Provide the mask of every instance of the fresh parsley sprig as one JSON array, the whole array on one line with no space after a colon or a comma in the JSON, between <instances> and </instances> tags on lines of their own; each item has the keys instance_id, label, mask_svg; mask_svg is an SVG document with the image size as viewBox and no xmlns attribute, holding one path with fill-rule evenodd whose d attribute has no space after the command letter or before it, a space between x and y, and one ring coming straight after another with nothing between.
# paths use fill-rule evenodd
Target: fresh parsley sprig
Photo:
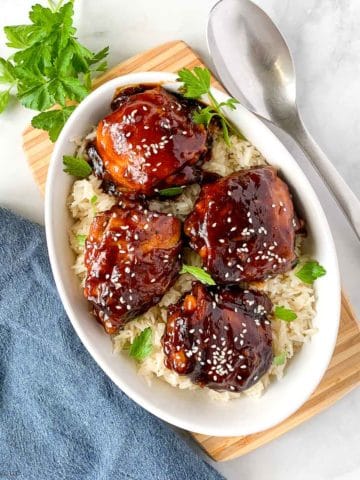
<instances>
[{"instance_id":1,"label":"fresh parsley sprig","mask_svg":"<svg viewBox=\"0 0 360 480\"><path fill-rule=\"evenodd\" d=\"M240 103L236 99L232 98L224 102L218 102L211 91L211 73L207 68L195 67L192 72L186 68L183 69L178 72L179 79L183 84L182 91L185 97L193 99L198 99L203 95L207 95L210 101L210 105L205 107L194 113L193 119L195 123L208 125L214 117L218 118L222 128L224 140L229 147L231 145L230 134L234 134L243 138L241 134L226 117L223 112L223 107L226 107L232 110L236 110L236 104Z\"/></svg>"},{"instance_id":2,"label":"fresh parsley sprig","mask_svg":"<svg viewBox=\"0 0 360 480\"><path fill-rule=\"evenodd\" d=\"M6 26L4 30L7 40L7 46L17 51L8 59L0 58L0 83L6 87L0 93L0 113L6 109L12 96L17 98L24 107L42 112L33 118L32 123L34 127L48 131L51 140L56 141L63 126L75 108L69 102L79 102L87 96L91 88L91 77L94 72L103 71L107 66L105 59L108 53L108 47L96 53L92 52L78 42L73 21L74 10L72 0L66 3L62 0L58 1L48 0L48 9L39 4L34 5L29 12L30 24L11 26ZM48 110L56 106L57 110Z\"/></svg>"}]
</instances>

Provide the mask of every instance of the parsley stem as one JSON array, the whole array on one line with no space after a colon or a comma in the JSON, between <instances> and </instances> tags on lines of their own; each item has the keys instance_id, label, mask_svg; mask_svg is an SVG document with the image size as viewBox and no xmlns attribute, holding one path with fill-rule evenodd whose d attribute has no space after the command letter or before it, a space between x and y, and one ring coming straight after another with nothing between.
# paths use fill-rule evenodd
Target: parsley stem
<instances>
[{"instance_id":1,"label":"parsley stem","mask_svg":"<svg viewBox=\"0 0 360 480\"><path fill-rule=\"evenodd\" d=\"M209 89L208 94L208 95L212 104L212 105L222 120L222 125L224 129L224 123L229 131L234 134L240 137L240 133L238 131L232 124L224 115L220 106L218 102ZM225 138L226 143L229 145L230 144L230 140L228 137L228 140Z\"/></svg>"},{"instance_id":2,"label":"parsley stem","mask_svg":"<svg viewBox=\"0 0 360 480\"><path fill-rule=\"evenodd\" d=\"M49 6L53 13L55 13L59 11L63 4L65 0L59 0L57 4L53 2L55 1L53 0L48 0L48 2Z\"/></svg>"}]
</instances>

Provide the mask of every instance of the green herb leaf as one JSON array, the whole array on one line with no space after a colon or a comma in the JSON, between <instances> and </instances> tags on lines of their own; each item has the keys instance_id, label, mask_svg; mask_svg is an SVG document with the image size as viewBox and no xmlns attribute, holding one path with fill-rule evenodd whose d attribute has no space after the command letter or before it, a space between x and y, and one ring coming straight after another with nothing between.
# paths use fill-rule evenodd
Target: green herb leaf
<instances>
[{"instance_id":1,"label":"green herb leaf","mask_svg":"<svg viewBox=\"0 0 360 480\"><path fill-rule=\"evenodd\" d=\"M160 196L169 197L177 196L183 192L183 187L168 187L170 188L163 189L158 192Z\"/></svg>"},{"instance_id":2,"label":"green herb leaf","mask_svg":"<svg viewBox=\"0 0 360 480\"><path fill-rule=\"evenodd\" d=\"M49 82L44 82L39 77L34 84L29 83L28 85L20 84L18 88L18 97L23 106L35 110L43 111L49 109L53 104L53 100L50 94L49 89Z\"/></svg>"},{"instance_id":3,"label":"green herb leaf","mask_svg":"<svg viewBox=\"0 0 360 480\"><path fill-rule=\"evenodd\" d=\"M188 273L192 275L202 283L208 285L216 285L215 281L212 278L203 268L193 266L189 265L183 264L181 269L180 274L183 274Z\"/></svg>"},{"instance_id":4,"label":"green herb leaf","mask_svg":"<svg viewBox=\"0 0 360 480\"><path fill-rule=\"evenodd\" d=\"M92 66L96 64L98 64L95 69L95 71L103 71L107 69L107 62L103 60L108 56L109 52L109 47L106 47L93 55L91 59L89 59L89 64Z\"/></svg>"},{"instance_id":5,"label":"green herb leaf","mask_svg":"<svg viewBox=\"0 0 360 480\"><path fill-rule=\"evenodd\" d=\"M284 364L286 360L286 356L285 352L282 352L282 353L276 356L274 356L273 361L273 365L279 366Z\"/></svg>"},{"instance_id":6,"label":"green herb leaf","mask_svg":"<svg viewBox=\"0 0 360 480\"><path fill-rule=\"evenodd\" d=\"M48 8L44 7L39 4L35 4L29 13L29 18L34 24L50 28L54 26L59 19L57 15L54 15L54 12L58 9L54 5L52 10ZM52 5L55 2L51 1Z\"/></svg>"},{"instance_id":7,"label":"green herb leaf","mask_svg":"<svg viewBox=\"0 0 360 480\"><path fill-rule=\"evenodd\" d=\"M210 105L194 113L193 118L194 122L198 124L203 124L208 126L211 121L214 117L218 118L222 127L223 135L225 141L228 146L231 146L230 133L232 133L242 138L244 138L225 116L222 110L223 107L227 107L233 110L236 108L236 104L239 103L236 99L231 98L224 102L219 103L213 95L210 88L211 79L211 75L209 70L205 68L195 67L193 71L187 69L183 69L178 72L179 77L178 80L184 83L182 89L185 97L196 99L207 93L210 101Z\"/></svg>"},{"instance_id":8,"label":"green herb leaf","mask_svg":"<svg viewBox=\"0 0 360 480\"><path fill-rule=\"evenodd\" d=\"M33 118L31 123L34 128L36 128L48 131L51 141L54 142L56 141L64 125L74 110L76 106L71 106L60 109L43 112L34 117Z\"/></svg>"},{"instance_id":9,"label":"green herb leaf","mask_svg":"<svg viewBox=\"0 0 360 480\"><path fill-rule=\"evenodd\" d=\"M237 99L233 98L229 98L228 100L219 104L220 107L227 107L231 109L231 110L235 110L236 109L236 105L240 103Z\"/></svg>"},{"instance_id":10,"label":"green herb leaf","mask_svg":"<svg viewBox=\"0 0 360 480\"><path fill-rule=\"evenodd\" d=\"M320 265L318 261L312 260L305 263L295 274L300 280L307 284L312 284L318 278L325 275L326 271L324 267Z\"/></svg>"},{"instance_id":11,"label":"green herb leaf","mask_svg":"<svg viewBox=\"0 0 360 480\"><path fill-rule=\"evenodd\" d=\"M2 113L6 108L9 102L10 98L10 93L7 89L7 91L4 91L0 92L0 113Z\"/></svg>"},{"instance_id":12,"label":"green herb leaf","mask_svg":"<svg viewBox=\"0 0 360 480\"><path fill-rule=\"evenodd\" d=\"M0 59L0 83L4 83L17 88L14 94L25 107L43 112L56 105L65 107L56 113L49 112L49 116L38 116L34 119L33 124L48 131L51 139L56 140L65 122L74 108L66 106L69 99L79 102L89 93L91 86L91 73L97 71L102 71L106 66L105 59L108 53L108 46L95 54L79 43L75 36L76 30L73 25L73 17L74 13L73 0L64 3L64 0L48 0L50 8L44 7L39 4L34 5L29 12L30 25L23 25L7 26L4 30L8 41L7 45L17 50L8 60Z\"/></svg>"},{"instance_id":13,"label":"green herb leaf","mask_svg":"<svg viewBox=\"0 0 360 480\"><path fill-rule=\"evenodd\" d=\"M97 195L93 195L90 199L90 202L92 206L92 210L94 215L96 215L97 211L96 210L96 206L95 206L97 202L98 198Z\"/></svg>"},{"instance_id":14,"label":"green herb leaf","mask_svg":"<svg viewBox=\"0 0 360 480\"><path fill-rule=\"evenodd\" d=\"M7 46L13 48L18 49L22 49L30 46L37 42L42 40L46 34L42 28L38 26L32 25L19 25L17 26L8 26L4 27L4 31L6 36L8 40Z\"/></svg>"},{"instance_id":15,"label":"green herb leaf","mask_svg":"<svg viewBox=\"0 0 360 480\"><path fill-rule=\"evenodd\" d=\"M77 157L71 156L63 156L63 163L64 167L63 171L69 174L79 178L85 178L90 175L92 171L91 167L85 159Z\"/></svg>"},{"instance_id":16,"label":"green herb leaf","mask_svg":"<svg viewBox=\"0 0 360 480\"><path fill-rule=\"evenodd\" d=\"M192 72L186 68L183 69L178 72L179 78L178 80L184 83L184 97L196 99L209 92L211 79L211 75L209 70L205 68L195 67Z\"/></svg>"},{"instance_id":17,"label":"green herb leaf","mask_svg":"<svg viewBox=\"0 0 360 480\"><path fill-rule=\"evenodd\" d=\"M153 348L152 341L152 331L151 327L147 327L139 334L135 338L129 350L129 355L136 360L140 361L144 360L147 356L151 354Z\"/></svg>"},{"instance_id":18,"label":"green herb leaf","mask_svg":"<svg viewBox=\"0 0 360 480\"><path fill-rule=\"evenodd\" d=\"M0 83L5 84L9 84L11 85L16 83L14 68L11 64L11 63L0 57Z\"/></svg>"},{"instance_id":19,"label":"green herb leaf","mask_svg":"<svg viewBox=\"0 0 360 480\"><path fill-rule=\"evenodd\" d=\"M85 87L90 91L92 86L91 74L92 73L88 72L84 74L83 79Z\"/></svg>"},{"instance_id":20,"label":"green herb leaf","mask_svg":"<svg viewBox=\"0 0 360 480\"><path fill-rule=\"evenodd\" d=\"M217 115L217 114L213 109L211 106L207 107L195 112L193 115L193 119L195 123L199 124L203 124L207 126L209 125L213 117Z\"/></svg>"},{"instance_id":21,"label":"green herb leaf","mask_svg":"<svg viewBox=\"0 0 360 480\"><path fill-rule=\"evenodd\" d=\"M286 307L280 306L276 306L274 310L275 317L281 320L285 321L290 322L296 319L297 315L293 310L285 308Z\"/></svg>"},{"instance_id":22,"label":"green herb leaf","mask_svg":"<svg viewBox=\"0 0 360 480\"><path fill-rule=\"evenodd\" d=\"M85 240L86 242L87 235L79 234L77 235L76 236L77 241L79 245L80 246L84 246L85 244Z\"/></svg>"},{"instance_id":23,"label":"green herb leaf","mask_svg":"<svg viewBox=\"0 0 360 480\"><path fill-rule=\"evenodd\" d=\"M37 43L33 46L19 51L14 54L13 58L16 64L22 67L35 73L39 76L43 74L46 75L52 71L52 52L48 45L44 43Z\"/></svg>"},{"instance_id":24,"label":"green herb leaf","mask_svg":"<svg viewBox=\"0 0 360 480\"><path fill-rule=\"evenodd\" d=\"M98 72L103 72L107 70L108 66L108 65L107 61L104 61L100 63L93 69L93 71Z\"/></svg>"}]
</instances>

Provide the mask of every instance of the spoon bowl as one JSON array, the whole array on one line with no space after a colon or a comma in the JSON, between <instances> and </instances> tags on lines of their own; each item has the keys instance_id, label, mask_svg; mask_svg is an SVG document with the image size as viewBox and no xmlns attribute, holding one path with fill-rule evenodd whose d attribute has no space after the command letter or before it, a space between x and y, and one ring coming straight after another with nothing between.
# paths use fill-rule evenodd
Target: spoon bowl
<instances>
[{"instance_id":1,"label":"spoon bowl","mask_svg":"<svg viewBox=\"0 0 360 480\"><path fill-rule=\"evenodd\" d=\"M285 40L278 29L272 21L257 5L249 1L227 0L218 2L213 8L208 22L208 43L215 65L221 72L221 80L229 91L236 89L240 91L241 102L267 120L272 121L277 117L284 118L284 113L289 109L295 109L296 97L296 90L295 71L293 61ZM239 51L234 62L234 41Z\"/></svg>"}]
</instances>

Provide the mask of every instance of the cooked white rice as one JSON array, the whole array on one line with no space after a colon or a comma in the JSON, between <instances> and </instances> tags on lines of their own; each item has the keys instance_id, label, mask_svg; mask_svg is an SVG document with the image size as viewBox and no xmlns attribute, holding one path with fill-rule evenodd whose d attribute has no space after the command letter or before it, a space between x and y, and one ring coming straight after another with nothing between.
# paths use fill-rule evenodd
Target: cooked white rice
<instances>
[{"instance_id":1,"label":"cooked white rice","mask_svg":"<svg viewBox=\"0 0 360 480\"><path fill-rule=\"evenodd\" d=\"M315 314L315 296L313 286L304 284L297 278L293 270L262 282L253 283L250 287L266 292L274 304L292 309L297 315L297 319L291 322L272 319L273 339L273 351L275 356L285 355L285 362L281 365L272 365L269 371L252 387L242 393L248 396L259 397L273 378L280 379L283 375L288 362L304 343L309 341L316 330L311 324ZM121 331L113 337L115 353L128 348L138 334L147 327L151 327L153 332L153 349L151 354L138 365L138 371L149 382L156 376L176 387L183 389L198 389L187 376L181 376L166 368L164 364L164 355L161 345L161 338L163 334L167 317L167 306L177 301L183 293L190 290L193 277L187 274L180 276L175 284L164 296L159 304L149 309L146 313L127 323ZM112 207L115 203L115 199L100 190L100 182L92 174L88 179L75 181L69 199L69 208L74 221L70 231L70 243L76 255L74 270L83 285L86 273L84 262L83 248L78 241L78 235L87 235L92 221L95 215ZM241 169L266 164L265 158L250 143L233 136L231 148L227 147L221 136L214 142L211 160L202 168L225 176ZM199 185L193 185L184 189L183 193L174 200L152 200L150 208L168 213L172 213L182 220L190 213L200 190ZM217 392L206 388L211 398L224 401L241 396L241 393ZM187 264L202 266L197 254L189 250L185 252ZM297 238L300 261L305 261L306 257L301 254L301 239ZM78 148L83 149L82 142Z\"/></svg>"}]
</instances>

